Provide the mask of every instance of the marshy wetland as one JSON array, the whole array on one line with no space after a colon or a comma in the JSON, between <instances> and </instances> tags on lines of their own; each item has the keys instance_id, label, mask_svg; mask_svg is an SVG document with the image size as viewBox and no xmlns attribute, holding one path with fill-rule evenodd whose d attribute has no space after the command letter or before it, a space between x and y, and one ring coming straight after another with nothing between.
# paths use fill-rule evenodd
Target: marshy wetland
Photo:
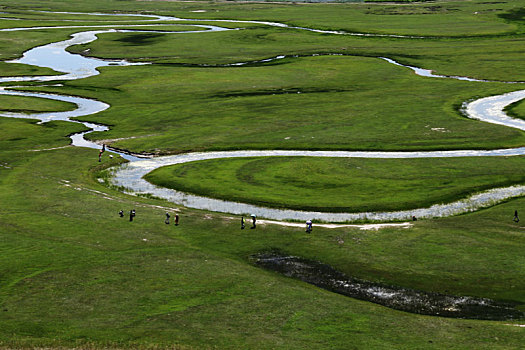
<instances>
[{"instance_id":1,"label":"marshy wetland","mask_svg":"<svg viewBox=\"0 0 525 350\"><path fill-rule=\"evenodd\" d=\"M252 258L255 264L266 269L278 272L288 277L295 278L333 292L362 300L369 301L398 310L420 314L436 316L475 319L498 320L520 319L524 317L523 313L515 309L513 305L482 298L461 297L436 293L429 293L352 278L334 269L328 265L294 256L287 256L277 252L255 254Z\"/></svg>"},{"instance_id":2,"label":"marshy wetland","mask_svg":"<svg viewBox=\"0 0 525 350\"><path fill-rule=\"evenodd\" d=\"M418 347L437 343L444 348L451 337L459 347L492 347L503 337L502 347L520 347L524 297L521 223L512 222L513 211L522 209L523 173L522 66L513 64L521 59L522 22L517 2L444 2L429 10L424 5L330 4L265 4L138 2L53 3L35 12L29 1L2 5L0 40L2 51L2 127L0 167L3 205L0 222L4 239L2 345L7 347L66 346L171 347L201 348L211 342L218 348L308 348L334 348L350 342L356 347ZM273 257L267 261L284 261L322 272L315 280L336 276L339 286L308 282L330 290L367 282L370 288L392 288L382 294L408 292L415 301L397 309L430 315L505 321L499 323L412 315L329 293L251 266L254 251L286 251L289 258ZM348 226L337 228L316 227L310 236L292 226L263 223L254 230L239 230L239 215L255 212L262 217L299 220L356 221L404 220L414 214L421 219L408 228L387 227L365 233ZM175 205L161 199L162 192L145 191L142 176L158 167L178 163L177 168L165 168L163 183L177 170L178 186L207 202L241 198L241 202L226 209L191 204L186 193ZM162 224L165 211L177 212L183 218L180 227ZM138 216L133 224L118 218L117 211L137 207ZM283 190L272 198L254 196L261 185ZM297 195L301 188L324 198L325 204ZM350 213L356 217L312 217L337 207L335 215ZM453 206L428 215L422 211L444 203ZM128 160L123 169L139 169L127 181L119 163ZM296 209L293 215L274 217L269 212ZM101 162L97 162L97 148L108 145ZM138 192L138 198L122 194L122 190ZM248 186L242 195L227 191ZM234 208L252 202L263 206ZM338 182L347 175L351 184ZM376 301L373 294L360 299Z\"/></svg>"}]
</instances>

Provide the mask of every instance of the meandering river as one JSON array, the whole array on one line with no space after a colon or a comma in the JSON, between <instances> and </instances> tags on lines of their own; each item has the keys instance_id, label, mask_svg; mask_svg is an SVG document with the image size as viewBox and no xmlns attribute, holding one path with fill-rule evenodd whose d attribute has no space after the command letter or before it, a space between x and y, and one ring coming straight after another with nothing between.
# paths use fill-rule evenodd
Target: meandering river
<instances>
[{"instance_id":1,"label":"meandering river","mask_svg":"<svg viewBox=\"0 0 525 350\"><path fill-rule=\"evenodd\" d=\"M146 159L142 156L113 151L131 162L113 170L112 185L126 187L128 193L147 193L187 207L237 214L254 213L259 216L280 220L305 220L312 219L329 222L343 222L361 220L386 221L407 219L413 216L430 218L455 215L493 205L509 198L525 195L525 186L513 186L489 190L452 203L437 204L428 208L415 208L411 210L390 212L352 213L334 213L271 209L257 206L202 197L155 186L146 181L141 177L158 167L200 160L238 157L269 156L357 157L362 158L413 158L511 156L525 155L525 147L511 149L403 152L365 152L282 150L214 152L192 153ZM21 27L0 30L7 31L38 30L48 28L105 28L78 32L69 39L37 47L25 52L22 57L11 62L51 68L62 75L8 77L0 78L0 83L33 82L47 83L68 80L80 79L99 74L97 68L105 66L123 66L146 63L133 63L122 60L103 60L70 53L66 50L70 46L92 42L97 39L97 35L110 32L159 32L152 29L123 29L127 27L181 26L186 25L197 29L185 31L162 31L162 33L202 35L211 31L240 30L210 25L175 23L171 22L196 22L197 20L151 15L90 13L85 15L130 17L167 22L160 24L110 24L89 26ZM11 95L44 98L73 103L78 107L73 111L29 114L15 113L0 113L3 117L36 119L43 123L53 120L63 120L85 125L91 130L71 136L73 146L99 149L100 145L83 138L88 132L109 130L106 126L72 120L71 118L94 114L107 109L109 105L100 101L80 97L13 90L17 86L1 86L0 95ZM525 89L505 94L483 98L465 104L465 114L470 118L519 129L525 131L525 121L509 117L503 110L506 106L525 98ZM226 20L205 21L208 22L251 23L339 35L382 36L413 38L408 36L381 35L335 31L325 31L308 28L289 26L285 24L273 22ZM416 74L429 77L477 81L485 82L465 77L454 77L435 75L430 71L414 67L402 66L413 70ZM284 55L260 61L261 62L282 59ZM388 58L380 57L391 64L402 65ZM238 62L229 65L243 65L247 62Z\"/></svg>"}]
</instances>

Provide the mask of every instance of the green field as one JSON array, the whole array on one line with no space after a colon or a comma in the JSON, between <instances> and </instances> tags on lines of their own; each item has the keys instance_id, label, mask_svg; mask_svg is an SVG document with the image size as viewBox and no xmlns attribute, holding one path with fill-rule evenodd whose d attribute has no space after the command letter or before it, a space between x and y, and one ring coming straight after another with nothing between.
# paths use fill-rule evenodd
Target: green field
<instances>
[{"instance_id":1,"label":"green field","mask_svg":"<svg viewBox=\"0 0 525 350\"><path fill-rule=\"evenodd\" d=\"M81 119L113 125L109 132L91 134L90 138L108 140L113 146L138 152L176 153L201 150L266 149L412 150L474 149L517 147L525 144L525 135L521 132L505 127L467 120L459 111L462 102L477 96L485 96L514 90L518 87L514 84L464 82L444 79L421 78L404 68L395 66L377 58L322 56L292 59L286 64L266 66L230 68L198 68L159 66L126 67L120 70L105 68L103 75L66 83L65 88L46 88L46 91L66 93L95 98L104 90L104 99L112 108L92 116L86 116ZM447 132L432 131L433 128L445 128Z\"/></svg>"},{"instance_id":2,"label":"green field","mask_svg":"<svg viewBox=\"0 0 525 350\"><path fill-rule=\"evenodd\" d=\"M317 225L309 236L300 228L260 223L256 230L240 230L240 217L184 208L159 199L126 195L97 181L101 171L122 161L105 153L100 164L97 150L71 147L68 135L85 130L81 124L46 122L0 118L0 348L287 349L523 349L523 320L487 321L433 317L406 313L332 293L254 266L250 258L255 253L274 250L326 263L352 277L431 292L488 298L508 302L525 312L525 225L511 221L515 210L524 216L525 198L516 198L490 208L459 216L415 221L411 228L387 228L365 231L354 227L324 228ZM88 135L120 149L161 154L234 149L419 150L489 149L525 146L525 134L518 130L467 119L460 111L463 101L525 88L505 81L524 81L525 1L444 1L403 4L351 3L337 4L138 1L3 0L0 6L0 28L67 25L138 24L138 17L109 17L38 12L33 10L155 14L200 19L196 22L161 21L162 30L181 29L181 24L209 24L214 19L274 21L310 28L419 36L423 38L363 37L323 34L256 24L222 23L225 27L245 29L214 33L177 34L157 33L107 33L91 43L69 49L102 58L124 58L153 64L142 66L101 68L101 75L61 84L11 83L21 89L94 98L112 105L108 110L81 119L110 125L110 131ZM163 182L202 194L292 207L315 201L317 208L372 208L392 210L448 201L485 188L524 183L523 157L387 160L354 159L258 158L196 162L157 171ZM66 39L84 28L0 32L0 60L14 59L31 47ZM44 112L70 110L72 105L56 101L0 95L0 112ZM438 74L467 76L500 81L481 83L418 77L411 70L388 63L378 57L388 57L405 64L432 69ZM51 74L49 69L0 62L0 76ZM271 58L287 54L285 59L234 67L220 65ZM508 107L509 114L525 119L525 105L520 102ZM166 210L181 217L180 226L163 224ZM136 219L131 223L126 214L136 208ZM313 199L305 195L305 188L318 195Z\"/></svg>"},{"instance_id":3,"label":"green field","mask_svg":"<svg viewBox=\"0 0 525 350\"><path fill-rule=\"evenodd\" d=\"M273 157L209 160L160 168L148 174L145 179L160 186L211 197L272 207L316 211L352 212L391 211L428 207L436 203L446 203L463 198L470 194L489 188L506 186L525 181L523 170L525 158L521 157L500 158L406 159L378 159L294 157Z\"/></svg>"},{"instance_id":4,"label":"green field","mask_svg":"<svg viewBox=\"0 0 525 350\"><path fill-rule=\"evenodd\" d=\"M0 96L0 103L2 106L2 112L20 112L28 114L33 113L43 112L62 111L72 110L76 107L74 104L70 104L66 102L52 100L40 99L35 99L30 97L18 96Z\"/></svg>"}]
</instances>

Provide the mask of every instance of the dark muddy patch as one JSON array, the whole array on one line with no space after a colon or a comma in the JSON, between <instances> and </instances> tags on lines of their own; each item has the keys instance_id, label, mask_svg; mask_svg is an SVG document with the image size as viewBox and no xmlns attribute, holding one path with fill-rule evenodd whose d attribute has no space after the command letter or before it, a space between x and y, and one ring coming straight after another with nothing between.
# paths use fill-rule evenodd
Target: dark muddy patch
<instances>
[{"instance_id":1,"label":"dark muddy patch","mask_svg":"<svg viewBox=\"0 0 525 350\"><path fill-rule=\"evenodd\" d=\"M289 88L287 89L278 89L264 90L260 90L249 92L243 92L239 91L235 92L225 92L216 94L212 97L226 98L227 97L244 97L255 96L276 95L291 94L314 93L326 93L343 92L347 92L351 90L337 89L327 89L305 88Z\"/></svg>"},{"instance_id":2,"label":"dark muddy patch","mask_svg":"<svg viewBox=\"0 0 525 350\"><path fill-rule=\"evenodd\" d=\"M423 7L419 6L394 6L392 7L368 8L366 12L367 14L382 15L420 15L439 14L448 13L454 11L458 11L458 8L447 8L440 6L427 6Z\"/></svg>"},{"instance_id":3,"label":"dark muddy patch","mask_svg":"<svg viewBox=\"0 0 525 350\"><path fill-rule=\"evenodd\" d=\"M332 52L317 52L319 53L302 54L281 55L265 59L242 62L218 64L190 63L162 62L154 62L154 64L158 66L175 67L184 67L207 68L222 68L226 67L230 68L241 67L250 67L273 66L281 65L291 63L292 59L313 57L332 56L359 57L363 57L376 58L381 57L380 53L361 54L353 52L354 53ZM426 56L418 55L409 55L397 54L396 57L410 58L417 59L423 58ZM346 50L346 48L342 48L342 50ZM149 59L153 61L153 58Z\"/></svg>"},{"instance_id":4,"label":"dark muddy patch","mask_svg":"<svg viewBox=\"0 0 525 350\"><path fill-rule=\"evenodd\" d=\"M349 277L326 264L293 256L287 256L276 253L262 253L252 256L255 264L266 269L278 272L288 277L292 277L330 291L358 299L368 301L401 311L427 315L471 319L498 320L519 319L525 317L524 313L516 309L511 304L499 302L490 299L447 295L436 293L432 293L381 284Z\"/></svg>"},{"instance_id":5,"label":"dark muddy patch","mask_svg":"<svg viewBox=\"0 0 525 350\"><path fill-rule=\"evenodd\" d=\"M150 44L154 43L160 37L165 36L165 34L159 33L148 33L144 34L139 34L127 35L122 38L115 40L121 42L128 45L139 46Z\"/></svg>"}]
</instances>

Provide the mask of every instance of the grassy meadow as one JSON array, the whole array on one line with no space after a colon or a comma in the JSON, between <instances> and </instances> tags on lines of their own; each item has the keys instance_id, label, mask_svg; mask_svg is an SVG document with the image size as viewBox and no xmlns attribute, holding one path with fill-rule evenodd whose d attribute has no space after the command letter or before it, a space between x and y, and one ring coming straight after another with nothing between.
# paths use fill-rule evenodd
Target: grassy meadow
<instances>
[{"instance_id":1,"label":"grassy meadow","mask_svg":"<svg viewBox=\"0 0 525 350\"><path fill-rule=\"evenodd\" d=\"M44 152L11 151L2 153L2 180L1 207L2 282L0 292L2 303L0 338L4 347L136 347L227 348L375 348L438 347L519 348L523 341L521 328L506 325L516 323L452 319L414 315L347 298L256 268L249 263L249 256L255 252L273 249L326 262L349 275L403 286L452 294L482 296L524 305L524 261L522 257L523 227L510 221L514 208L523 207L524 200L520 199L472 214L446 219L419 221L410 229L389 228L378 231L363 231L351 228L327 229L316 227L311 235L305 235L303 229L260 224L256 230L239 230L239 218L179 208L180 226L164 225L164 213L169 204L147 199L133 198L111 191L92 180L98 168L96 151L68 148ZM117 211L138 210L134 222L118 217ZM102 164L110 165L106 154ZM34 134L45 133L42 126Z\"/></svg>"},{"instance_id":2,"label":"grassy meadow","mask_svg":"<svg viewBox=\"0 0 525 350\"><path fill-rule=\"evenodd\" d=\"M200 161L159 168L144 177L155 185L217 198L251 203L267 207L292 208L301 210L347 212L392 211L428 207L437 203L446 203L461 199L481 190L525 182L524 157L489 158L417 159L382 159L291 157L241 158Z\"/></svg>"},{"instance_id":3,"label":"grassy meadow","mask_svg":"<svg viewBox=\"0 0 525 350\"><path fill-rule=\"evenodd\" d=\"M386 228L366 231L351 226L329 229L316 226L309 236L303 229L263 223L254 230L240 230L240 217L183 208L154 198L128 196L97 181L101 171L122 161L105 153L100 164L97 150L70 147L68 135L85 130L81 124L58 122L39 124L35 121L0 118L0 348L289 349L519 349L524 347L522 320L486 321L433 317L407 313L335 294L254 266L249 258L257 252L274 250L323 262L353 277L431 292L488 298L508 302L525 312L525 225L511 221L515 210L525 212L525 198L514 199L487 209L458 216L413 222L411 228ZM124 58L153 64L141 66L102 68L99 76L65 83L61 86L13 83L22 89L96 98L112 106L101 113L81 118L111 126L108 132L90 134L90 138L132 151L162 154L229 149L416 150L489 149L525 146L524 132L467 119L460 111L463 101L523 89L523 84L508 84L504 81L525 81L525 69L522 63L525 1L445 1L404 4L349 3L333 4L75 0L2 0L0 28L64 25L138 24L138 18L43 13L32 10L125 13L152 13L200 20L196 22L173 21L178 30L181 24L211 24L214 19L261 20L322 29L421 36L426 38L363 37L324 34L252 24L224 23L225 27L246 29L214 33L177 34L157 33L104 33L94 42L69 49L102 58ZM402 208L450 200L481 189L523 182L523 157L471 159L361 160L258 158L199 162L157 171L165 181L192 191L233 198L250 182L246 201L270 202L274 206L292 206L315 201L318 207ZM82 29L45 29L28 31L0 32L0 60L14 59L31 47L61 40ZM62 102L1 95L1 112L59 111L74 108ZM468 76L499 81L482 83L419 77L406 68L392 65L377 57L386 57L443 74ZM51 74L50 70L0 62L1 76ZM265 59L287 54L285 59L234 67L220 65ZM166 210L181 217L180 226L163 224ZM319 188L321 200L302 197L304 188ZM525 118L523 102L508 107L513 116ZM126 216L132 208L138 212L133 223ZM281 194L273 197L268 188L278 188Z\"/></svg>"},{"instance_id":4,"label":"grassy meadow","mask_svg":"<svg viewBox=\"0 0 525 350\"><path fill-rule=\"evenodd\" d=\"M336 56L319 56L292 59L286 64L255 67L218 68L153 66L126 67L120 70L103 68L104 74L74 82L66 82L64 88L45 87L46 91L67 93L95 98L103 91L105 99L112 107L106 111L81 119L112 125L110 132L90 134L91 139L117 139L112 146L137 152L168 153L207 150L250 149L272 149L413 150L476 149L517 147L525 143L525 135L517 130L467 119L460 112L462 102L478 96L485 96L515 90L516 84L462 82L453 80L418 77L409 70L376 58ZM441 127L445 132L434 130Z\"/></svg>"},{"instance_id":5,"label":"grassy meadow","mask_svg":"<svg viewBox=\"0 0 525 350\"><path fill-rule=\"evenodd\" d=\"M25 113L29 114L34 112L38 113L39 112L65 111L74 109L76 105L61 101L40 99L35 99L30 97L20 96L12 96L0 95L0 102L3 112L21 113Z\"/></svg>"}]
</instances>

